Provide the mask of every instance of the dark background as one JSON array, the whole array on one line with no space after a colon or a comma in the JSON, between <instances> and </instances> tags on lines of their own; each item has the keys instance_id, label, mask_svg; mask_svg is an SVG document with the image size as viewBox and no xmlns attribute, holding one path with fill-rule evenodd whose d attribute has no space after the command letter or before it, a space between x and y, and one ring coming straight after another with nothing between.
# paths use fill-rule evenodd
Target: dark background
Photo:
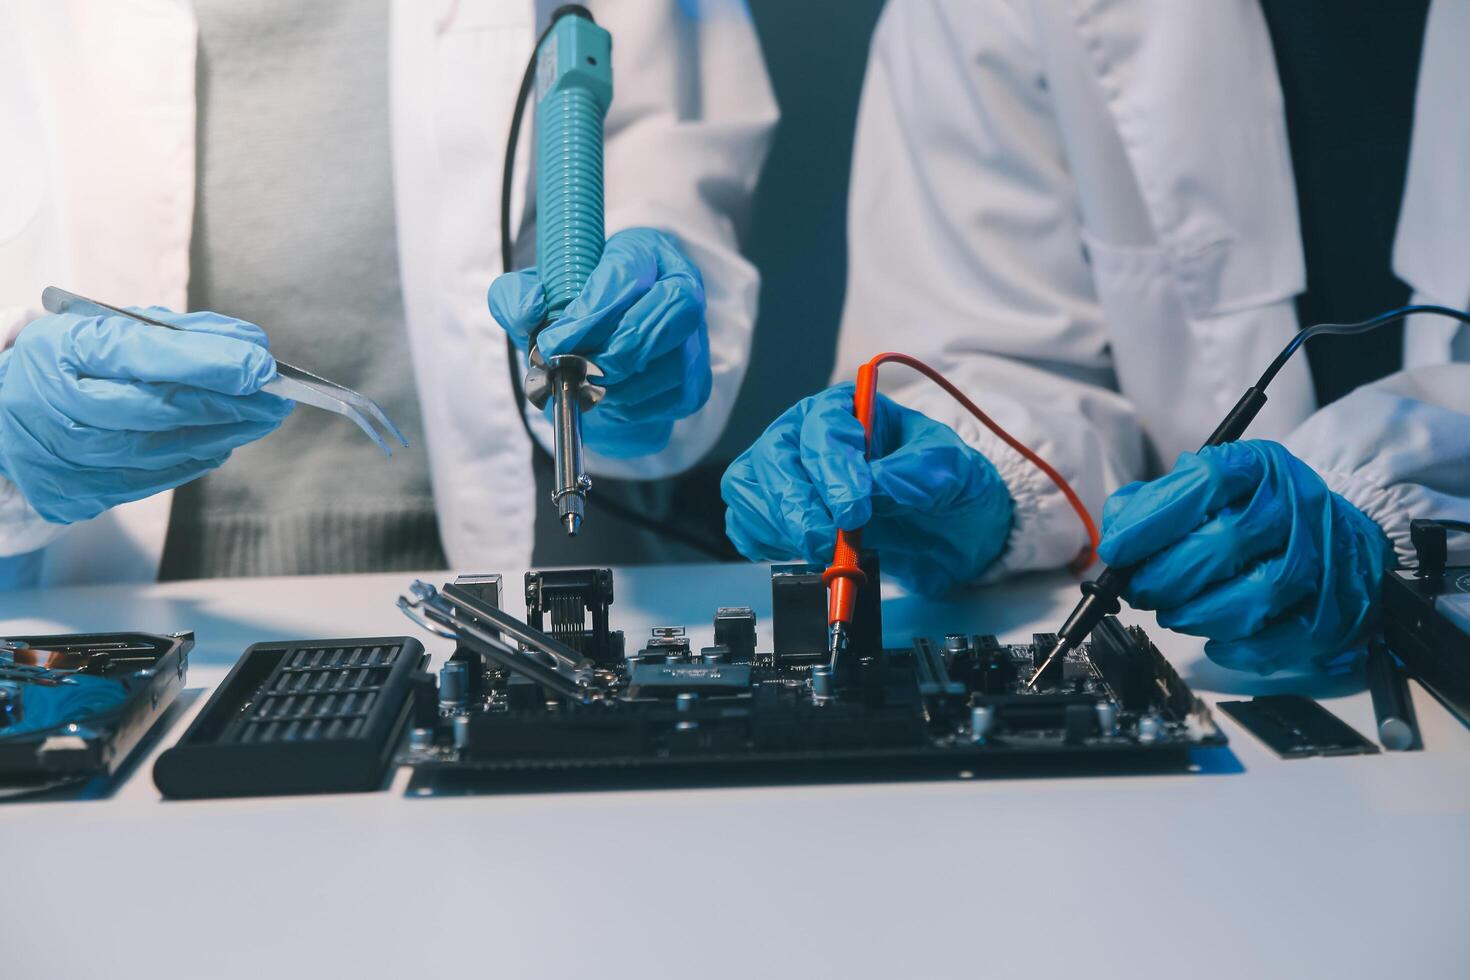
<instances>
[{"instance_id":1,"label":"dark background","mask_svg":"<svg viewBox=\"0 0 1470 980\"><path fill-rule=\"evenodd\" d=\"M749 0L782 118L757 190L745 253L761 270L762 285L752 361L737 406L715 456L726 461L741 453L775 416L796 400L827 386L846 280L845 213L853 132L869 41L884 0Z\"/></svg>"}]
</instances>

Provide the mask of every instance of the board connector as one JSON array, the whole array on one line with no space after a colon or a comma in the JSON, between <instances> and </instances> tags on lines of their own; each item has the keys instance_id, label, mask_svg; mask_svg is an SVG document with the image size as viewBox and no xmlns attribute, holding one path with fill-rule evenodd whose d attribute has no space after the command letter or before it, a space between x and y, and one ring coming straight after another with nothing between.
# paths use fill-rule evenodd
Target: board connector
<instances>
[{"instance_id":1,"label":"board connector","mask_svg":"<svg viewBox=\"0 0 1470 980\"><path fill-rule=\"evenodd\" d=\"M1089 717L1093 716L1097 699L1094 695L1073 693L1043 694L1036 695L1008 693L999 695L973 695L970 702L971 708L988 708L995 718L995 731L1023 732L1043 730L1059 730L1069 728L1070 715L1079 711Z\"/></svg>"},{"instance_id":2,"label":"board connector","mask_svg":"<svg viewBox=\"0 0 1470 980\"><path fill-rule=\"evenodd\" d=\"M918 690L930 723L940 725L952 718L963 708L968 692L965 684L952 678L942 653L927 637L914 638L912 646Z\"/></svg>"},{"instance_id":3,"label":"board connector","mask_svg":"<svg viewBox=\"0 0 1470 980\"><path fill-rule=\"evenodd\" d=\"M528 623L598 664L604 666L618 664L623 658L622 635L609 630L609 608L614 598L612 570L595 569L571 569L527 572L525 578L525 599Z\"/></svg>"}]
</instances>

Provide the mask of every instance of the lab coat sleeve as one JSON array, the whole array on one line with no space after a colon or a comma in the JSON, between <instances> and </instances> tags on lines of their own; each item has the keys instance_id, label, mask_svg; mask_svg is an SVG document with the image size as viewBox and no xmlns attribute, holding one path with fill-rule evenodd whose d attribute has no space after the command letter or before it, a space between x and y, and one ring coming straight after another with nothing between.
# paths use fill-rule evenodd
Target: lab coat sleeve
<instances>
[{"instance_id":1,"label":"lab coat sleeve","mask_svg":"<svg viewBox=\"0 0 1470 980\"><path fill-rule=\"evenodd\" d=\"M1392 541L1400 566L1413 567L1415 559L1408 532L1411 518L1447 518L1470 522L1470 364L1455 363L1406 370L1361 388L1314 413L1285 440L1286 447L1321 474L1327 484L1378 523ZM1464 554L1463 537L1453 536L1452 545L1458 541Z\"/></svg>"},{"instance_id":2,"label":"lab coat sleeve","mask_svg":"<svg viewBox=\"0 0 1470 980\"><path fill-rule=\"evenodd\" d=\"M0 589L26 587L34 584L41 568L36 553L66 532L66 526L47 522L36 512L14 484L0 475ZM34 318L36 312L22 307L0 308L0 347L8 349L22 328Z\"/></svg>"},{"instance_id":3,"label":"lab coat sleeve","mask_svg":"<svg viewBox=\"0 0 1470 980\"><path fill-rule=\"evenodd\" d=\"M621 478L655 479L677 473L697 463L717 441L728 421L749 360L759 283L757 269L740 254L739 241L778 113L751 18L744 0L611 0L589 6L613 37L614 98L606 122L606 233L646 225L672 233L701 271L706 291L712 377L712 394L700 411L676 423L669 445L656 455L616 460L589 452L586 459L593 472Z\"/></svg>"},{"instance_id":4,"label":"lab coat sleeve","mask_svg":"<svg viewBox=\"0 0 1470 980\"><path fill-rule=\"evenodd\" d=\"M1005 429L1053 464L1071 483L1094 516L1112 489L1144 474L1143 437L1132 408L1117 392L1100 306L1082 246L1077 202L1026 13L1003 0L891 0L873 41L860 108L850 192L848 285L834 378L849 381L859 365L881 350L898 350L926 360L964 390ZM1088 540L1078 518L1052 483L931 383L896 365L881 369L881 386L890 396L950 426L996 465L1014 501L1014 517L1007 548L988 575L1065 565Z\"/></svg>"}]
</instances>

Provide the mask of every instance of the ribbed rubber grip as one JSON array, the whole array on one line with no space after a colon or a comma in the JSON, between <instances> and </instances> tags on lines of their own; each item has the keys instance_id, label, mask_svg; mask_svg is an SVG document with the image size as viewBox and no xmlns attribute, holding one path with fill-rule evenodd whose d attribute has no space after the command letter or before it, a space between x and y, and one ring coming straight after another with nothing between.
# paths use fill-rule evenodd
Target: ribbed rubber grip
<instances>
[{"instance_id":1,"label":"ribbed rubber grip","mask_svg":"<svg viewBox=\"0 0 1470 980\"><path fill-rule=\"evenodd\" d=\"M857 590L867 579L859 564L861 545L861 528L850 531L838 531L833 560L824 573L824 581L829 590L829 624L850 623L854 614Z\"/></svg>"},{"instance_id":2,"label":"ribbed rubber grip","mask_svg":"<svg viewBox=\"0 0 1470 980\"><path fill-rule=\"evenodd\" d=\"M580 87L567 87L550 93L538 104L538 263L549 306L548 322L554 320L581 291L601 257L604 244L603 118L594 94Z\"/></svg>"}]
</instances>

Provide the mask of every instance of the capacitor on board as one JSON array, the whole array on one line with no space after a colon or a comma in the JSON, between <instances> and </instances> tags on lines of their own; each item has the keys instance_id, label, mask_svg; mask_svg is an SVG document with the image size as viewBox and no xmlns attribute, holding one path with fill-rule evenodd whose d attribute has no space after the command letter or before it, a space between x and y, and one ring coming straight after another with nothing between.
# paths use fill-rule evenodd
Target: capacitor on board
<instances>
[{"instance_id":1,"label":"capacitor on board","mask_svg":"<svg viewBox=\"0 0 1470 980\"><path fill-rule=\"evenodd\" d=\"M439 677L439 698L441 706L450 707L458 707L467 703L469 696L469 663L464 660L450 659L441 666Z\"/></svg>"}]
</instances>

